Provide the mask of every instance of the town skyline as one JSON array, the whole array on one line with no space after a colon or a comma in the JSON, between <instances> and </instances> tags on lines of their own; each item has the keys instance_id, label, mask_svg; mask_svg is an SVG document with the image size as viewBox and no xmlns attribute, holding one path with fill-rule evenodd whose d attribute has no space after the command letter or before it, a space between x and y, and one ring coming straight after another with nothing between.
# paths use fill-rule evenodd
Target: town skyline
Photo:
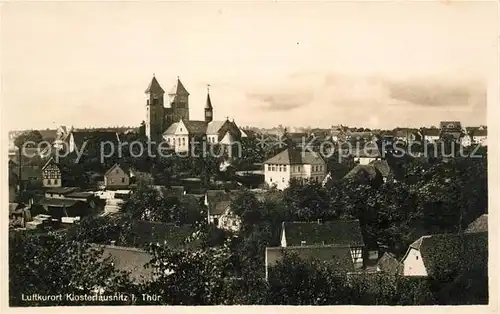
<instances>
[{"instance_id":1,"label":"town skyline","mask_svg":"<svg viewBox=\"0 0 500 314\"><path fill-rule=\"evenodd\" d=\"M270 127L278 125L324 127L339 124L385 129L434 125L443 120L457 120L466 125L486 125L486 92L489 58L495 39L492 24L496 16L488 3L471 5L461 2L448 5L441 3L400 3L364 5L337 3L308 5L280 3L198 5L193 12L189 4L173 3L99 3L71 4L67 3L7 4L2 9L2 61L3 101L8 129L53 128L63 124L81 127L100 127L118 125L138 126L145 117L145 89L154 73L164 90L170 90L178 75L190 93L190 117L202 121L207 84L211 84L211 94L215 120L234 119L241 126ZM34 115L41 108L50 115ZM160 21L169 19L169 27ZM259 14L258 24L254 14Z\"/></svg>"}]
</instances>

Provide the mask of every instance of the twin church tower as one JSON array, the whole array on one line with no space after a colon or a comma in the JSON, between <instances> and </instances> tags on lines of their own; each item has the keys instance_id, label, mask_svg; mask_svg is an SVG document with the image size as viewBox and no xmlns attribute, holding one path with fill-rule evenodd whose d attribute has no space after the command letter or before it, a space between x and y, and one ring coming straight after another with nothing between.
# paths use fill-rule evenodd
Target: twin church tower
<instances>
[{"instance_id":1,"label":"twin church tower","mask_svg":"<svg viewBox=\"0 0 500 314\"><path fill-rule=\"evenodd\" d=\"M178 76L176 83L168 94L167 105L165 107L164 98L165 92L160 85L154 75L151 82L145 92L147 96L147 104L146 102L147 114L145 123L146 129L146 136L152 141L158 142L162 141L164 131L168 129L173 123L177 123L181 120L185 121L189 121L189 93L184 86ZM204 119L207 124L213 121L213 109L208 89L207 96L204 112Z\"/></svg>"}]
</instances>

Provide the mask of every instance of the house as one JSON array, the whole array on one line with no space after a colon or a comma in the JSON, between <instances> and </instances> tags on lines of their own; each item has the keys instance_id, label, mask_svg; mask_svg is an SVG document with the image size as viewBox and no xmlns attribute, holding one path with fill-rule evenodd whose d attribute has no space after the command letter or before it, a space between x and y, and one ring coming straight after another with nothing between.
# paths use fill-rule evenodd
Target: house
<instances>
[{"instance_id":1,"label":"house","mask_svg":"<svg viewBox=\"0 0 500 314\"><path fill-rule=\"evenodd\" d=\"M54 158L51 157L47 162L42 168L42 183L43 187L53 188L54 187L61 187L62 185L62 177L61 170L59 166L55 161Z\"/></svg>"},{"instance_id":2,"label":"house","mask_svg":"<svg viewBox=\"0 0 500 314\"><path fill-rule=\"evenodd\" d=\"M232 212L231 207L231 203L232 199L236 196L236 191L212 190L208 190L205 194L204 201L204 205L207 206L208 223L212 223L218 226L218 228L236 232L240 229L241 225L241 221L239 217Z\"/></svg>"},{"instance_id":3,"label":"house","mask_svg":"<svg viewBox=\"0 0 500 314\"><path fill-rule=\"evenodd\" d=\"M366 165L374 161L379 160L383 157L378 147L374 142L370 142L369 144L364 145L364 147L357 147L353 148L350 154L354 159L355 162L360 164L361 165Z\"/></svg>"},{"instance_id":4,"label":"house","mask_svg":"<svg viewBox=\"0 0 500 314\"><path fill-rule=\"evenodd\" d=\"M75 187L58 187L60 188L55 188L46 190L45 193L45 197L48 198L64 198L69 194L79 191L79 188Z\"/></svg>"},{"instance_id":5,"label":"house","mask_svg":"<svg viewBox=\"0 0 500 314\"><path fill-rule=\"evenodd\" d=\"M375 160L366 165L359 164L346 174L343 179L356 180L363 180L373 182L379 181L384 183L389 181L394 183L395 179L394 173L386 160Z\"/></svg>"},{"instance_id":6,"label":"house","mask_svg":"<svg viewBox=\"0 0 500 314\"><path fill-rule=\"evenodd\" d=\"M451 140L457 142L461 142L461 139L464 133L462 127L461 123L458 121L441 121L440 124L440 139L443 140Z\"/></svg>"},{"instance_id":7,"label":"house","mask_svg":"<svg viewBox=\"0 0 500 314\"><path fill-rule=\"evenodd\" d=\"M410 245L405 255L402 260L403 268L403 275L411 277L430 277L439 278L446 277L455 273L461 273L487 266L488 260L488 232L481 232L479 233L449 234L440 234L423 236Z\"/></svg>"},{"instance_id":8,"label":"house","mask_svg":"<svg viewBox=\"0 0 500 314\"><path fill-rule=\"evenodd\" d=\"M283 222L281 234L281 247L288 247L307 246L328 245L343 246L349 248L353 263L356 268L363 267L364 243L359 220L348 220L350 221L312 222Z\"/></svg>"},{"instance_id":9,"label":"house","mask_svg":"<svg viewBox=\"0 0 500 314\"><path fill-rule=\"evenodd\" d=\"M377 271L392 275L397 275L402 273L402 270L403 266L396 258L392 253L386 252L382 256L377 263Z\"/></svg>"},{"instance_id":10,"label":"house","mask_svg":"<svg viewBox=\"0 0 500 314\"><path fill-rule=\"evenodd\" d=\"M83 217L88 215L91 213L91 209L88 203L77 199L53 198L43 198L36 204L43 207L44 211L54 219L60 219L63 223L66 218L73 219L79 217Z\"/></svg>"},{"instance_id":11,"label":"house","mask_svg":"<svg viewBox=\"0 0 500 314\"><path fill-rule=\"evenodd\" d=\"M488 232L488 214L483 214L470 224L468 226L466 230L465 229L465 233L473 233Z\"/></svg>"},{"instance_id":12,"label":"house","mask_svg":"<svg viewBox=\"0 0 500 314\"><path fill-rule=\"evenodd\" d=\"M417 130L407 129L398 129L394 131L394 139L398 141L403 141L401 142L409 143L422 140L421 139L421 135L419 134Z\"/></svg>"},{"instance_id":13,"label":"house","mask_svg":"<svg viewBox=\"0 0 500 314\"><path fill-rule=\"evenodd\" d=\"M312 180L321 183L326 175L326 164L324 159L317 153L309 151L300 152L299 150L292 148L287 148L264 162L264 175L266 183L271 186L276 185L276 189L283 190L287 188L291 179L306 180Z\"/></svg>"},{"instance_id":14,"label":"house","mask_svg":"<svg viewBox=\"0 0 500 314\"><path fill-rule=\"evenodd\" d=\"M481 145L483 146L487 146L487 127L485 126L480 126L478 127L467 127L466 130L466 137L467 135L470 140L469 141L469 146L473 144Z\"/></svg>"},{"instance_id":15,"label":"house","mask_svg":"<svg viewBox=\"0 0 500 314\"><path fill-rule=\"evenodd\" d=\"M32 206L26 206L25 204L19 203L9 203L9 225L15 228L23 228L25 227L27 222L31 221L31 213L30 208Z\"/></svg>"},{"instance_id":16,"label":"house","mask_svg":"<svg viewBox=\"0 0 500 314\"><path fill-rule=\"evenodd\" d=\"M131 169L127 165L123 164L115 163L104 175L104 185L106 189L124 188L129 186L130 182Z\"/></svg>"},{"instance_id":17,"label":"house","mask_svg":"<svg viewBox=\"0 0 500 314\"><path fill-rule=\"evenodd\" d=\"M118 133L111 131L74 131L74 130L69 133L67 137L68 145L69 152L80 151L87 152L91 148L100 150L101 148L107 152L111 150L111 152L117 152L119 147L120 139Z\"/></svg>"},{"instance_id":18,"label":"house","mask_svg":"<svg viewBox=\"0 0 500 314\"><path fill-rule=\"evenodd\" d=\"M294 255L303 260L307 261L316 260L328 264L336 274L346 274L356 269L351 255L351 251L348 246L328 245L314 245L312 246L275 247L266 247L265 256L265 274L266 280L272 280L272 268L281 261L283 260L286 255Z\"/></svg>"},{"instance_id":19,"label":"house","mask_svg":"<svg viewBox=\"0 0 500 314\"><path fill-rule=\"evenodd\" d=\"M472 136L468 134L465 134L461 139L461 145L465 147L468 147L472 145Z\"/></svg>"},{"instance_id":20,"label":"house","mask_svg":"<svg viewBox=\"0 0 500 314\"><path fill-rule=\"evenodd\" d=\"M436 128L424 128L420 130L424 141L430 144L433 144L440 140L440 130Z\"/></svg>"}]
</instances>

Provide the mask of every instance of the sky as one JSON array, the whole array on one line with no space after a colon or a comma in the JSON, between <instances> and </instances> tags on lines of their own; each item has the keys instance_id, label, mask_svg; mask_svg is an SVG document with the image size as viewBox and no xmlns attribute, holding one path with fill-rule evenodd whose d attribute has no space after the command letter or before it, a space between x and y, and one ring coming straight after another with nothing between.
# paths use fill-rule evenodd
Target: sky
<instances>
[{"instance_id":1,"label":"sky","mask_svg":"<svg viewBox=\"0 0 500 314\"><path fill-rule=\"evenodd\" d=\"M202 119L207 84L211 85L210 92L216 120L233 119L241 126L271 127L276 125L326 127L339 124L375 128L438 125L440 120L458 120L467 125L486 124L486 88L497 43L497 7L495 2L325 2L44 2L4 3L0 9L0 43L2 112L9 129L52 128L62 125L80 127L135 126L145 119L145 90L154 73L164 90L170 90L178 75L190 94L190 119Z\"/></svg>"}]
</instances>

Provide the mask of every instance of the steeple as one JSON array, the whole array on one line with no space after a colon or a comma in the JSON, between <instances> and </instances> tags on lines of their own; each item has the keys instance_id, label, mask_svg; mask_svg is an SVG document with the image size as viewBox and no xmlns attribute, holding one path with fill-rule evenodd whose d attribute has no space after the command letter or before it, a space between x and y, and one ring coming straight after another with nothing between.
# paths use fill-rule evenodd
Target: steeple
<instances>
[{"instance_id":1,"label":"steeple","mask_svg":"<svg viewBox=\"0 0 500 314\"><path fill-rule=\"evenodd\" d=\"M205 117L205 121L209 123L209 122L213 121L213 109L210 97L209 90L210 86L208 83L207 88L207 97L206 104L204 109Z\"/></svg>"},{"instance_id":2,"label":"steeple","mask_svg":"<svg viewBox=\"0 0 500 314\"><path fill-rule=\"evenodd\" d=\"M205 109L213 109L211 101L209 91L210 93L210 84L208 84L207 87L207 97L206 102Z\"/></svg>"},{"instance_id":3,"label":"steeple","mask_svg":"<svg viewBox=\"0 0 500 314\"><path fill-rule=\"evenodd\" d=\"M148 87L145 92L147 94L151 94L162 95L165 93L164 91L155 77L154 73L153 76L153 77Z\"/></svg>"},{"instance_id":4,"label":"steeple","mask_svg":"<svg viewBox=\"0 0 500 314\"><path fill-rule=\"evenodd\" d=\"M178 75L176 83L171 90L169 94L169 95L174 96L172 95L181 96L188 96L190 95L180 80L179 76Z\"/></svg>"}]
</instances>

